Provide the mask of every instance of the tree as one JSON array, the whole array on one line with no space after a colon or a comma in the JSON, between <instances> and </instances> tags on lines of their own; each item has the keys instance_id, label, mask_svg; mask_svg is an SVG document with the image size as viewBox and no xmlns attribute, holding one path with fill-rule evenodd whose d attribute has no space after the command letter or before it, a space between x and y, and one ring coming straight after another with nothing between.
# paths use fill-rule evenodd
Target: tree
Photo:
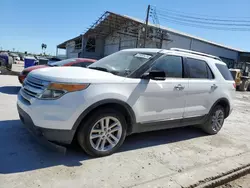
<instances>
[{"instance_id":1,"label":"tree","mask_svg":"<svg viewBox=\"0 0 250 188\"><path fill-rule=\"evenodd\" d=\"M45 55L45 51L47 47L47 44L42 43L41 46L43 52Z\"/></svg>"}]
</instances>

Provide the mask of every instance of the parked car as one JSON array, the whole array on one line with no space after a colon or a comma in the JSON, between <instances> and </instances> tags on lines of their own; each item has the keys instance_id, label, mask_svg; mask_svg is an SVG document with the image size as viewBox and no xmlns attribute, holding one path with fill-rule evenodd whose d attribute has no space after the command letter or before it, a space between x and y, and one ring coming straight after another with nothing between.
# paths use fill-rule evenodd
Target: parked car
<instances>
[{"instance_id":1,"label":"parked car","mask_svg":"<svg viewBox=\"0 0 250 188\"><path fill-rule=\"evenodd\" d=\"M6 52L0 52L0 73L7 71L11 71L12 69L12 65L14 61L13 57L11 56Z\"/></svg>"},{"instance_id":2,"label":"parked car","mask_svg":"<svg viewBox=\"0 0 250 188\"><path fill-rule=\"evenodd\" d=\"M20 58L18 54L13 53L9 53L9 55L13 58L14 62L14 64L17 64L18 61L20 61Z\"/></svg>"},{"instance_id":3,"label":"parked car","mask_svg":"<svg viewBox=\"0 0 250 188\"><path fill-rule=\"evenodd\" d=\"M83 150L90 155L96 157L109 155L118 150L124 141L126 136L135 133L192 125L200 126L207 134L217 134L222 128L224 121L230 114L233 108L233 98L235 94L235 83L225 63L217 57L197 52L179 49L164 50L160 49L127 49L115 53L97 61L84 69L77 69L70 67L61 67L35 71L30 73L19 93L17 103L19 115L25 126L40 136L39 138L52 142L68 144L75 138Z\"/></svg>"},{"instance_id":4,"label":"parked car","mask_svg":"<svg viewBox=\"0 0 250 188\"><path fill-rule=\"evenodd\" d=\"M72 59L61 60L63 61L48 62L51 64L43 65L39 65L33 66L26 68L19 74L18 78L20 83L23 84L24 79L25 79L30 72L34 70L48 67L65 66L73 66L82 67L86 67L92 63L96 61L97 60L92 59L82 58L70 58Z\"/></svg>"},{"instance_id":5,"label":"parked car","mask_svg":"<svg viewBox=\"0 0 250 188\"><path fill-rule=\"evenodd\" d=\"M22 54L18 54L20 59L20 61L24 61L24 55Z\"/></svg>"},{"instance_id":6,"label":"parked car","mask_svg":"<svg viewBox=\"0 0 250 188\"><path fill-rule=\"evenodd\" d=\"M48 59L48 64L51 64L56 62L59 61L66 60L58 57L52 57Z\"/></svg>"}]
</instances>

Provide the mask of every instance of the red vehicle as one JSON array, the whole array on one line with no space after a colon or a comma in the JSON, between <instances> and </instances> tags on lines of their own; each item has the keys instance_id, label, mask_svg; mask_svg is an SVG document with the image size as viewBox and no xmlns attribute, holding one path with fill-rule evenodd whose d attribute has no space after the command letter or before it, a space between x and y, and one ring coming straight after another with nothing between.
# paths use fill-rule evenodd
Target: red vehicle
<instances>
[{"instance_id":1,"label":"red vehicle","mask_svg":"<svg viewBox=\"0 0 250 188\"><path fill-rule=\"evenodd\" d=\"M96 61L95 59L79 58L70 58L72 59L68 59L51 63L46 65L41 65L33 66L26 68L22 71L18 77L20 83L22 84L24 80L30 72L37 69L49 67L62 66L73 66L82 67L86 67L91 64L95 62Z\"/></svg>"}]
</instances>

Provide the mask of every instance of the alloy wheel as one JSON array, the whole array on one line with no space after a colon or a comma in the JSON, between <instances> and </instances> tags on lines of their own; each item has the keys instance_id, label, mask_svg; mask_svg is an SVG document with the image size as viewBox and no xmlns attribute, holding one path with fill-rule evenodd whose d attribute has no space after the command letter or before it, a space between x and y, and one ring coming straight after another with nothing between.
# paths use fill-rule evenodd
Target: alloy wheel
<instances>
[{"instance_id":1,"label":"alloy wheel","mask_svg":"<svg viewBox=\"0 0 250 188\"><path fill-rule=\"evenodd\" d=\"M112 149L117 145L121 138L122 134L122 126L120 121L116 118L111 116L107 116L102 118L95 123L90 132L90 143L93 148L98 151L108 151Z\"/></svg>"},{"instance_id":2,"label":"alloy wheel","mask_svg":"<svg viewBox=\"0 0 250 188\"><path fill-rule=\"evenodd\" d=\"M216 110L212 117L212 129L216 132L218 132L221 128L223 124L224 120L224 114L223 110L219 109L217 110Z\"/></svg>"}]
</instances>

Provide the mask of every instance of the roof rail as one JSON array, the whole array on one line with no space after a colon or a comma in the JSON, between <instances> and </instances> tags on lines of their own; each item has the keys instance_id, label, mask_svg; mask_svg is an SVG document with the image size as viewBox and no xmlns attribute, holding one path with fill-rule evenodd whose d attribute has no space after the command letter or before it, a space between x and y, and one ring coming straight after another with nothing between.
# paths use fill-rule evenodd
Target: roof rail
<instances>
[{"instance_id":1,"label":"roof rail","mask_svg":"<svg viewBox=\"0 0 250 188\"><path fill-rule=\"evenodd\" d=\"M189 50L178 48L170 48L170 50L175 51L183 52L187 53L191 53L192 54L204 56L212 58L217 60L222 61L219 57L203 53L195 51Z\"/></svg>"}]
</instances>

